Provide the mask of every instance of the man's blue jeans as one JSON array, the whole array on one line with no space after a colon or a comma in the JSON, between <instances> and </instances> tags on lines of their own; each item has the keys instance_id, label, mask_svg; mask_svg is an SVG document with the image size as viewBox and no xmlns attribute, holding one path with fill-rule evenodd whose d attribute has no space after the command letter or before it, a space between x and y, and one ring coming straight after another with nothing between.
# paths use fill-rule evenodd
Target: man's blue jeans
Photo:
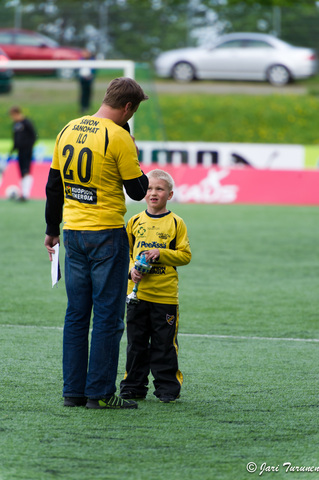
<instances>
[{"instance_id":1,"label":"man's blue jeans","mask_svg":"<svg viewBox=\"0 0 319 480\"><path fill-rule=\"evenodd\" d=\"M129 249L127 235L124 228L95 231L86 231L64 230L65 260L65 279L68 302L65 319L63 339L63 374L64 380L63 397L86 397L94 399L104 398L113 394L117 388L115 384L117 373L120 341L124 330L124 319L129 260ZM93 324L89 355L89 333L92 308L93 306Z\"/></svg>"}]
</instances>

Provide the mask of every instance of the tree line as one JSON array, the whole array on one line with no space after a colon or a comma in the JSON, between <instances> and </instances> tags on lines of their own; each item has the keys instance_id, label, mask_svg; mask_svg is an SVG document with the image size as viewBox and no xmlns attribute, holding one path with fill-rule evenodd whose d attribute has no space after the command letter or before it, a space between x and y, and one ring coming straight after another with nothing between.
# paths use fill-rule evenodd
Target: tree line
<instances>
[{"instance_id":1,"label":"tree line","mask_svg":"<svg viewBox=\"0 0 319 480\"><path fill-rule=\"evenodd\" d=\"M151 62L161 51L212 42L221 34L237 31L250 31L274 34L292 44L319 49L319 9L315 0L305 0L301 2L290 0L261 0L257 3L252 0L239 1L235 0L146 0L93 0L89 1L67 0L50 0L46 2L32 3L28 0L1 2L0 9L1 27L18 27L37 31L57 40L60 44L90 48L100 57L112 59L130 59L139 62Z\"/></svg>"}]
</instances>

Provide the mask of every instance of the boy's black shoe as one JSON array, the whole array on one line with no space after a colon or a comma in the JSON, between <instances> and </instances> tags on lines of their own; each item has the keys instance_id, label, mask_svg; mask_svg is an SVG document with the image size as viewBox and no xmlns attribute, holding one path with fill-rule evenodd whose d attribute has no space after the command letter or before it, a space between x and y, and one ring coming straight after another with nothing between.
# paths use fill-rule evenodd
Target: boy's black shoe
<instances>
[{"instance_id":1,"label":"boy's black shoe","mask_svg":"<svg viewBox=\"0 0 319 480\"><path fill-rule=\"evenodd\" d=\"M146 395L138 394L135 393L131 391L123 391L120 395L119 394L120 398L129 400L130 399L136 399L141 400L146 398Z\"/></svg>"},{"instance_id":2,"label":"boy's black shoe","mask_svg":"<svg viewBox=\"0 0 319 480\"><path fill-rule=\"evenodd\" d=\"M107 399L98 399L100 400L88 399L88 400L86 404L86 408L91 409L137 409L139 405L135 402L131 400L126 400L121 398L116 395L112 395L112 397Z\"/></svg>"},{"instance_id":3,"label":"boy's black shoe","mask_svg":"<svg viewBox=\"0 0 319 480\"><path fill-rule=\"evenodd\" d=\"M176 401L176 397L175 397L171 395L163 395L159 397L160 402L163 403L174 403Z\"/></svg>"},{"instance_id":4,"label":"boy's black shoe","mask_svg":"<svg viewBox=\"0 0 319 480\"><path fill-rule=\"evenodd\" d=\"M71 407L85 406L87 402L87 398L85 397L65 397L64 400L64 406Z\"/></svg>"}]
</instances>

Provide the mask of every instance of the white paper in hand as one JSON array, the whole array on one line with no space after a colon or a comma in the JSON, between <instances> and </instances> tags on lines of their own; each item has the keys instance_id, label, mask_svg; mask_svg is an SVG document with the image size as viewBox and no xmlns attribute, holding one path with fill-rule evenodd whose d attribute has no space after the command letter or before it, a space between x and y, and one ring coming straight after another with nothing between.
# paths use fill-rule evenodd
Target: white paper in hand
<instances>
[{"instance_id":1,"label":"white paper in hand","mask_svg":"<svg viewBox=\"0 0 319 480\"><path fill-rule=\"evenodd\" d=\"M52 288L57 284L61 277L61 274L59 260L59 244L56 244L53 248L55 252L56 253L52 254L51 270Z\"/></svg>"}]
</instances>

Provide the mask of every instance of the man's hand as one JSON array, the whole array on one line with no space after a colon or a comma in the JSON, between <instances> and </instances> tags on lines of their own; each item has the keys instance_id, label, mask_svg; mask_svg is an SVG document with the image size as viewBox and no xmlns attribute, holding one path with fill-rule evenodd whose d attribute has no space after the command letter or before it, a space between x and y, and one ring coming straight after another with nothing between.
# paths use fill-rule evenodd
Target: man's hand
<instances>
[{"instance_id":1,"label":"man's hand","mask_svg":"<svg viewBox=\"0 0 319 480\"><path fill-rule=\"evenodd\" d=\"M54 250L53 247L58 243L60 243L60 237L58 236L54 236L46 235L45 238L44 245L46 248L48 252L50 261L52 261L52 254L54 254Z\"/></svg>"}]
</instances>

